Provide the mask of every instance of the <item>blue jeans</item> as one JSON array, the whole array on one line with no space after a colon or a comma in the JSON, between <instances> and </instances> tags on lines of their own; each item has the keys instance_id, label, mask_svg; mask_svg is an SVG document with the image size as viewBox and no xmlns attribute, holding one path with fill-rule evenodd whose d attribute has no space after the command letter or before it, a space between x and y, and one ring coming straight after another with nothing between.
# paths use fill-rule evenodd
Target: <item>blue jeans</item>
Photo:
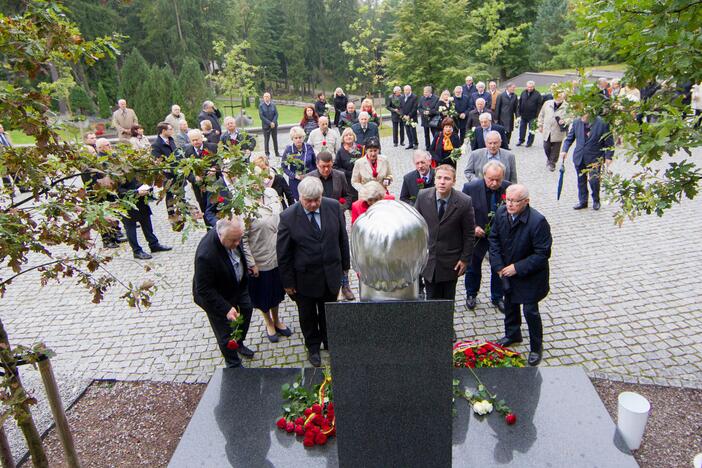
<instances>
[{"instance_id":1,"label":"blue jeans","mask_svg":"<svg viewBox=\"0 0 702 468\"><path fill-rule=\"evenodd\" d=\"M488 246L488 241L483 238L478 241L474 248L470 264L465 273L465 283L466 295L475 297L480 289L482 274L482 263L487 252ZM503 290L501 281L498 275L491 269L491 278L490 282L491 288L491 300L494 302L503 298Z\"/></svg>"}]
</instances>

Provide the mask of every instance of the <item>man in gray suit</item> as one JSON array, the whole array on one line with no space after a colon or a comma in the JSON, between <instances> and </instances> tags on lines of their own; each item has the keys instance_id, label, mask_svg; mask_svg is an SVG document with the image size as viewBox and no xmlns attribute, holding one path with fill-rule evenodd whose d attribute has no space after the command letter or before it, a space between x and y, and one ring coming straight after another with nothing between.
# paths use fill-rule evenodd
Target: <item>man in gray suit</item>
<instances>
[{"instance_id":1,"label":"man in gray suit","mask_svg":"<svg viewBox=\"0 0 702 468\"><path fill-rule=\"evenodd\" d=\"M436 168L434 179L435 187L422 189L417 196L415 207L427 223L429 230L428 246L429 254L427 263L422 273L428 299L446 299L455 300L455 295L457 279L464 274L472 256L475 230L474 213L471 198L463 193L452 188L456 179L455 169L451 166L443 164Z\"/></svg>"},{"instance_id":2,"label":"man in gray suit","mask_svg":"<svg viewBox=\"0 0 702 468\"><path fill-rule=\"evenodd\" d=\"M469 156L464 174L466 178L466 182L470 182L473 180L483 178L483 168L488 161L499 161L506 167L504 179L512 183L517 183L517 174L515 158L513 153L500 147L503 139L498 131L491 131L487 134L486 141L486 147L472 151Z\"/></svg>"}]
</instances>

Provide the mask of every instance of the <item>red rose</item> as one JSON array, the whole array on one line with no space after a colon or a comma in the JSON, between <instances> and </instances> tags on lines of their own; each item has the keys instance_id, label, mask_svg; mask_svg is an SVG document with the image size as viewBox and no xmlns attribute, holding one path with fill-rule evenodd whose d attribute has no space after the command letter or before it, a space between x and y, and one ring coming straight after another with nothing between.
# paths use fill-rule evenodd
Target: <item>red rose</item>
<instances>
[{"instance_id":1,"label":"red rose","mask_svg":"<svg viewBox=\"0 0 702 468\"><path fill-rule=\"evenodd\" d=\"M203 157L204 156L208 156L210 154L208 150L206 149L205 148L202 152Z\"/></svg>"},{"instance_id":2,"label":"red rose","mask_svg":"<svg viewBox=\"0 0 702 468\"><path fill-rule=\"evenodd\" d=\"M302 425L296 425L295 428L294 433L295 431L296 435L304 435L305 433L304 429Z\"/></svg>"},{"instance_id":3,"label":"red rose","mask_svg":"<svg viewBox=\"0 0 702 468\"><path fill-rule=\"evenodd\" d=\"M239 344L234 340L230 340L227 344L227 348L230 350L236 350L239 348Z\"/></svg>"},{"instance_id":4,"label":"red rose","mask_svg":"<svg viewBox=\"0 0 702 468\"><path fill-rule=\"evenodd\" d=\"M343 197L342 196L339 200L339 202L341 205L345 205L346 203L346 199Z\"/></svg>"},{"instance_id":5,"label":"red rose","mask_svg":"<svg viewBox=\"0 0 702 468\"><path fill-rule=\"evenodd\" d=\"M281 429L285 429L287 421L286 420L284 417L282 417L276 422L276 426Z\"/></svg>"},{"instance_id":6,"label":"red rose","mask_svg":"<svg viewBox=\"0 0 702 468\"><path fill-rule=\"evenodd\" d=\"M334 410L334 404L333 402L329 402L327 405L327 411L329 412L333 412Z\"/></svg>"},{"instance_id":7,"label":"red rose","mask_svg":"<svg viewBox=\"0 0 702 468\"><path fill-rule=\"evenodd\" d=\"M305 416L309 416L312 412L312 409L310 408L305 408L303 412L303 413Z\"/></svg>"},{"instance_id":8,"label":"red rose","mask_svg":"<svg viewBox=\"0 0 702 468\"><path fill-rule=\"evenodd\" d=\"M501 197L501 198L503 201L506 200L506 194L503 193Z\"/></svg>"},{"instance_id":9,"label":"red rose","mask_svg":"<svg viewBox=\"0 0 702 468\"><path fill-rule=\"evenodd\" d=\"M314 418L313 420L315 424L320 425L322 424L325 419L321 414L317 414Z\"/></svg>"},{"instance_id":10,"label":"red rose","mask_svg":"<svg viewBox=\"0 0 702 468\"><path fill-rule=\"evenodd\" d=\"M312 412L319 414L323 413L322 412L322 406L316 403L314 404L313 404L311 408Z\"/></svg>"},{"instance_id":11,"label":"red rose","mask_svg":"<svg viewBox=\"0 0 702 468\"><path fill-rule=\"evenodd\" d=\"M327 143L326 140L323 140L322 143L323 146L326 146Z\"/></svg>"},{"instance_id":12,"label":"red rose","mask_svg":"<svg viewBox=\"0 0 702 468\"><path fill-rule=\"evenodd\" d=\"M505 421L508 425L512 425L516 423L516 415L513 413L508 413L505 417Z\"/></svg>"},{"instance_id":13,"label":"red rose","mask_svg":"<svg viewBox=\"0 0 702 468\"><path fill-rule=\"evenodd\" d=\"M220 196L219 196L217 200L219 204L220 203L221 204L222 202L223 204L225 200L224 197Z\"/></svg>"},{"instance_id":14,"label":"red rose","mask_svg":"<svg viewBox=\"0 0 702 468\"><path fill-rule=\"evenodd\" d=\"M326 444L327 440L327 436L324 434L320 433L316 435L314 441L317 445L322 445Z\"/></svg>"},{"instance_id":15,"label":"red rose","mask_svg":"<svg viewBox=\"0 0 702 468\"><path fill-rule=\"evenodd\" d=\"M421 178L417 178L416 181L417 184L422 184L424 183L424 179L420 177Z\"/></svg>"},{"instance_id":16,"label":"red rose","mask_svg":"<svg viewBox=\"0 0 702 468\"><path fill-rule=\"evenodd\" d=\"M285 429L288 433L292 433L295 429L295 424L292 422L287 422Z\"/></svg>"},{"instance_id":17,"label":"red rose","mask_svg":"<svg viewBox=\"0 0 702 468\"><path fill-rule=\"evenodd\" d=\"M306 447L312 447L316 444L315 443L314 439L309 439L305 438L303 442L303 445Z\"/></svg>"},{"instance_id":18,"label":"red rose","mask_svg":"<svg viewBox=\"0 0 702 468\"><path fill-rule=\"evenodd\" d=\"M304 418L300 417L299 417L295 419L294 423L297 425L303 425L304 423Z\"/></svg>"}]
</instances>

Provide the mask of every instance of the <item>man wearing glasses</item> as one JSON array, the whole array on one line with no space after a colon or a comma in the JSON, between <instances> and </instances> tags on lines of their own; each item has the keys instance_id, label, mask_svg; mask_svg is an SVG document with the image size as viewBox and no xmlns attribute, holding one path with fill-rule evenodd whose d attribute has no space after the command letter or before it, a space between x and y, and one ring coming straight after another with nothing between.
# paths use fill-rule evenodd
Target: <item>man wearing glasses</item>
<instances>
[{"instance_id":1,"label":"man wearing glasses","mask_svg":"<svg viewBox=\"0 0 702 468\"><path fill-rule=\"evenodd\" d=\"M505 347L522 342L520 304L522 307L529 331L530 351L528 358L529 365L536 366L541 360L543 351L542 338L542 324L537 303L548 295L549 289L549 268L548 263L551 253L552 238L549 225L543 215L529 206L529 191L524 185L511 185L506 190L506 204L497 210L489 237L489 251L491 267L501 277L505 298L505 336L496 342Z\"/></svg>"}]
</instances>

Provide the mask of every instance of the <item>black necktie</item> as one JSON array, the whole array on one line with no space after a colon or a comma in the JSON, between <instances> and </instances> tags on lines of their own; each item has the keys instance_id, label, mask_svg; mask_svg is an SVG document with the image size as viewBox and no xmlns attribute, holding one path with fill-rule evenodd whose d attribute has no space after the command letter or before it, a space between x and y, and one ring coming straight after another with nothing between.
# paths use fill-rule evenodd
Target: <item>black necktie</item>
<instances>
[{"instance_id":1,"label":"black necktie","mask_svg":"<svg viewBox=\"0 0 702 468\"><path fill-rule=\"evenodd\" d=\"M442 199L439 199L439 202L438 217L440 221L443 217L445 213L445 209L446 201Z\"/></svg>"},{"instance_id":2,"label":"black necktie","mask_svg":"<svg viewBox=\"0 0 702 468\"><path fill-rule=\"evenodd\" d=\"M315 216L315 212L310 212L309 215L310 222L312 225L315 232L320 232L320 228L316 221Z\"/></svg>"}]
</instances>

